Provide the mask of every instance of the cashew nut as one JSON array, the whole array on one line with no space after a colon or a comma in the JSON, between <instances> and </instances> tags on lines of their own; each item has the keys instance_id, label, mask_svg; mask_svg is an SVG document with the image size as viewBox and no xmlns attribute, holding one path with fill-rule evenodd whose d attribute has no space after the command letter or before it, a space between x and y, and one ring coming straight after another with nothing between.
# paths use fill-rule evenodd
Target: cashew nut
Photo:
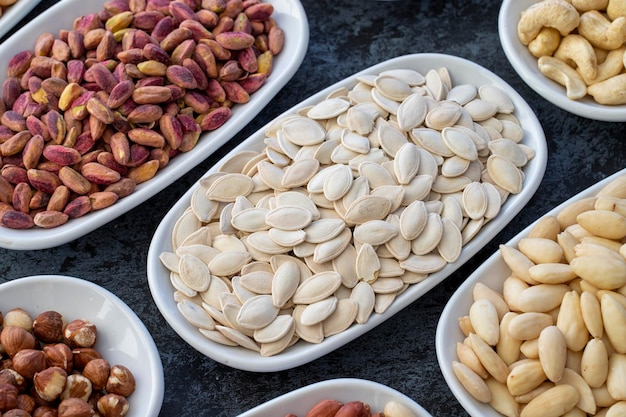
<instances>
[{"instance_id":1,"label":"cashew nut","mask_svg":"<svg viewBox=\"0 0 626 417\"><path fill-rule=\"evenodd\" d=\"M596 10L592 10L584 13L580 16L580 20L578 28L578 33L589 41L592 45L603 49L610 50L618 48L626 42L626 17L619 17L612 21L608 20L603 14Z\"/></svg>"},{"instance_id":2,"label":"cashew nut","mask_svg":"<svg viewBox=\"0 0 626 417\"><path fill-rule=\"evenodd\" d=\"M597 75L598 67L596 55L592 45L582 36L575 34L565 36L562 40L560 44L553 56L569 64L573 63L584 79L594 79Z\"/></svg>"},{"instance_id":3,"label":"cashew nut","mask_svg":"<svg viewBox=\"0 0 626 417\"><path fill-rule=\"evenodd\" d=\"M609 19L613 20L621 16L626 16L626 0L609 0L609 2L606 9Z\"/></svg>"},{"instance_id":4,"label":"cashew nut","mask_svg":"<svg viewBox=\"0 0 626 417\"><path fill-rule=\"evenodd\" d=\"M578 72L564 62L556 58L549 56L543 56L538 59L538 67L541 73L552 80L566 87L566 94L569 99L576 100L584 97L587 93L587 86Z\"/></svg>"},{"instance_id":5,"label":"cashew nut","mask_svg":"<svg viewBox=\"0 0 626 417\"><path fill-rule=\"evenodd\" d=\"M549 27L544 27L535 38L528 44L528 48L532 55L536 57L540 57L546 55L552 55L559 45L561 38L561 36L556 29Z\"/></svg>"},{"instance_id":6,"label":"cashew nut","mask_svg":"<svg viewBox=\"0 0 626 417\"><path fill-rule=\"evenodd\" d=\"M571 2L576 9L580 12L591 10L605 10L610 0L572 0Z\"/></svg>"},{"instance_id":7,"label":"cashew nut","mask_svg":"<svg viewBox=\"0 0 626 417\"><path fill-rule=\"evenodd\" d=\"M626 104L626 73L622 73L601 82L590 85L587 89L588 93L594 98L597 103L608 105L617 105Z\"/></svg>"},{"instance_id":8,"label":"cashew nut","mask_svg":"<svg viewBox=\"0 0 626 417\"><path fill-rule=\"evenodd\" d=\"M598 64L598 70L597 75L593 80L588 80L583 78L587 85L589 85L603 81L620 73L624 68L624 62L626 46L622 46L622 47L608 51L606 57L603 62Z\"/></svg>"},{"instance_id":9,"label":"cashew nut","mask_svg":"<svg viewBox=\"0 0 626 417\"><path fill-rule=\"evenodd\" d=\"M559 31L561 35L565 36L578 27L579 19L579 13L573 5L564 0L545 0L534 4L522 12L518 25L518 36L521 42L526 45L536 37L540 31L542 27L552 27Z\"/></svg>"}]
</instances>

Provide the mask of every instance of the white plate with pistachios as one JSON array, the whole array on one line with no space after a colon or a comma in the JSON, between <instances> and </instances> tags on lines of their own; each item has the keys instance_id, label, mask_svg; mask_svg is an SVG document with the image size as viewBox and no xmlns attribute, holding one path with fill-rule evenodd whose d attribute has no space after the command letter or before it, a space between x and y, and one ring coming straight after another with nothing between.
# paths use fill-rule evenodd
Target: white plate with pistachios
<instances>
[{"instance_id":1,"label":"white plate with pistachios","mask_svg":"<svg viewBox=\"0 0 626 417\"><path fill-rule=\"evenodd\" d=\"M626 180L626 170L621 170L574 196L548 212L530 225L505 244L470 275L453 294L446 305L439 320L436 337L436 347L439 364L446 381L455 396L471 416L497 417L503 415L517 415L522 406L538 396L543 390L535 388L545 380L544 389L554 386L542 372L532 388L532 379L522 375L520 379L531 383L525 388L518 386L514 375L507 381L506 374L500 374L494 369L510 369L506 366L526 356L529 363L537 365L544 354L538 352L538 343L531 349L532 342L526 343L526 338L534 335L521 336L516 325L511 323L513 319L522 315L524 311L550 320L547 327L563 329L564 318L557 314L553 319L545 309L550 307L552 314L565 308L566 298L573 300L582 305L580 296L574 296L573 289L579 294L591 287L574 274L560 283L540 284L538 280L533 281L537 285L529 284L515 276L541 278L543 271L550 271L545 266L547 258L539 259L549 253L552 258L560 252L555 245L562 245L560 269L570 274L575 267L571 260L571 252L565 248L573 249L578 244L589 244L599 237L586 230L576 221L578 213L603 210L603 215L617 207L603 208L598 203L600 192L605 196L601 201L609 202L614 201L613 196L623 199ZM484 325L477 323L479 315L477 306L471 314L470 309L476 301L489 299L492 306L499 304L497 318L502 324L500 329L504 329L499 334L500 345L495 350L486 342L482 343L474 338L480 332L476 329L471 341L465 335L472 326L472 316L478 330ZM588 384L580 374L580 356L570 353L560 355L561 357L552 361L554 365L565 360L569 369L562 373L561 384L580 386L576 381L581 382L583 387ZM484 352L488 349L493 352L493 366L488 364L481 370L473 365L470 358L475 350ZM580 348L571 347L581 353L588 339L593 339L584 328ZM590 403L586 393L578 405L586 410ZM487 369L498 377L484 378L478 375ZM571 329L581 329L575 320L565 320ZM542 249L543 254L531 254L530 245ZM474 387L475 398L464 388L464 384ZM517 307L510 305L514 295L521 304ZM559 343L553 342L551 348L540 347L546 352L557 347ZM578 246L575 254L584 255L582 246ZM546 294L551 287L558 299ZM513 277L511 265L520 265ZM596 272L603 267L601 265L592 272L599 277L605 275ZM593 411L587 411L590 415L600 411L593 403ZM589 360L592 354L588 354L587 362L590 368L596 367ZM621 242L614 240L613 248L619 248ZM541 332L547 325L536 326L537 331ZM529 296L522 295L525 288L530 289ZM607 245L613 239L599 239ZM512 288L519 283L516 290L509 289L504 292L504 287ZM533 404L533 409L541 405L540 400ZM588 386L580 392L587 391L591 396L591 390ZM596 304L600 312L600 295ZM564 391L560 397L566 398L568 394ZM522 299L532 302L533 306L525 303ZM544 335L539 337L548 341L548 336ZM570 270L564 259L569 259ZM574 407L561 404L565 409ZM532 292L536 293L536 297L529 297ZM542 408L537 415L545 414ZM548 304L552 298L556 304ZM605 343L609 343L609 339L604 336ZM463 383L457 378L457 374L463 379ZM538 290L545 288L543 295ZM514 335L519 339L511 338L510 334ZM617 379L622 379L623 371ZM577 230L584 234L576 234ZM616 216L615 211L610 217ZM482 341L484 336L478 336ZM472 380L477 383L467 383ZM606 349L613 349L607 345ZM463 359L459 358L459 351Z\"/></svg>"},{"instance_id":2,"label":"white plate with pistachios","mask_svg":"<svg viewBox=\"0 0 626 417\"><path fill-rule=\"evenodd\" d=\"M191 150L180 153L173 158L165 157L169 162L162 168L161 163L154 177L146 181L140 180L133 192L111 205L105 203L106 208L91 211L84 215L67 220L55 210L54 216L43 220L42 226L33 226L28 219L15 213L11 213L20 218L11 227L31 227L18 230L4 226L0 235L0 246L11 249L26 250L49 248L69 242L94 230L140 204L169 185L205 159L231 138L260 112L296 72L305 55L309 38L307 17L300 2L293 0L268 0L273 9L271 16L284 33L284 44L271 63L271 73L259 89L249 94L249 102L233 105L230 117L217 129L203 132L195 144L189 135ZM12 57L25 50L33 51L36 42L42 33L47 32L58 37L61 30L71 30L76 18L100 12L106 2L102 0L98 1L65 0L56 4L38 16L0 45L0 82L4 82L8 75L7 68ZM163 149L163 142L159 139L159 144L145 145L143 149ZM56 53L68 52L68 44L56 46ZM182 133L181 121L175 121L179 129L172 127L170 131ZM143 123L147 127L160 126L159 122ZM3 157L3 164L9 164L11 157ZM123 158L130 153L121 151L117 156ZM33 4L34 1L21 0L19 4ZM68 138L67 134L59 138L61 143ZM44 48L47 43L42 41L37 48ZM47 229L46 222L50 225L62 224ZM53 185L59 181L45 181ZM201 102L209 104L205 97ZM196 24L195 30L202 31ZM265 70L270 62L265 62ZM136 77L143 77L135 72ZM122 180L127 175L122 173ZM3 197L2 201L9 200Z\"/></svg>"},{"instance_id":3,"label":"white plate with pistachios","mask_svg":"<svg viewBox=\"0 0 626 417\"><path fill-rule=\"evenodd\" d=\"M543 177L547 154L544 134L533 112L518 94L495 74L465 59L441 54L419 54L397 57L368 68L313 95L241 143L181 198L164 218L153 237L148 256L148 280L154 300L166 320L182 338L205 355L232 367L255 371L278 371L310 362L359 337L400 311L450 275L495 236L531 198ZM439 138L455 132L460 134L451 142L462 143L475 150L470 138L460 133L465 123L483 133L496 129L457 119L456 128L412 128L410 135L383 119L375 123L382 133L379 142L371 132L371 140L342 127L343 142L322 139L338 134L329 121L329 135L311 118L328 111L363 116L345 122L355 125L369 117L384 119L390 114L365 102L352 106L345 96L358 100L364 92L393 109L393 100L384 100L368 84L378 84L382 90L402 91L403 81L415 85L410 100L434 105L427 122L432 127L457 110L468 118L472 106L482 107L486 100L473 101L481 85L482 97L494 94L515 107L511 114L485 122L512 129L506 136L519 135L520 143L503 139L527 164L517 169L495 154L487 163L495 177L501 177L503 165L511 168L505 176L519 186L504 202L494 186L481 182L485 175L478 162L455 179L441 177L436 152L445 173L457 159L424 137ZM471 220L463 218L460 200L450 200L448 184L471 181L481 197L466 197L466 207L484 206L490 194L494 211ZM306 141L320 139L319 145L296 145L285 138L294 132ZM342 142L358 143L369 149L360 154L346 149ZM216 189L218 193L234 191L222 204L212 200ZM397 110L403 125L418 112ZM272 161L284 161L290 153L297 161L275 166ZM452 100L444 101L441 95L466 103L468 113ZM294 178L302 184L291 189L283 186ZM378 183L372 190L359 188L365 183ZM333 197L340 187L345 191L344 197ZM261 192L251 192L258 180ZM425 88L440 98L427 97ZM261 228L244 226L250 220ZM421 224L417 233L409 224ZM278 320L273 327L264 320ZM360 173L354 178L349 166ZM325 193L336 202L324 201ZM254 169L245 175L245 165ZM486 146L478 145L486 156ZM382 169L382 164L398 174ZM362 198L346 192L351 189ZM364 202L363 210L354 209ZM243 217L237 215L250 208Z\"/></svg>"},{"instance_id":4,"label":"white plate with pistachios","mask_svg":"<svg viewBox=\"0 0 626 417\"><path fill-rule=\"evenodd\" d=\"M6 6L0 6L0 38L7 33L38 4L39 4L41 0L17 0L12 5Z\"/></svg>"},{"instance_id":5,"label":"white plate with pistachios","mask_svg":"<svg viewBox=\"0 0 626 417\"><path fill-rule=\"evenodd\" d=\"M65 341L64 336L72 336L67 327L59 336L57 329L53 331L57 322L54 316L61 318L60 324L81 321L88 323L96 327L79 326L81 334L95 333L95 343L92 347L112 366L121 365L131 372L134 382L134 390L128 388L127 402L129 406L127 416L132 417L152 417L158 415L161 408L164 392L164 380L162 364L157 348L150 334L140 319L124 302L111 292L91 282L78 278L59 275L40 275L14 279L0 284L0 303L5 317L10 317L5 326L10 322L15 326L30 327L31 340L47 340L47 344L64 343L69 346L74 342ZM10 311L21 310L23 314L15 314ZM81 371L77 361L75 371ZM86 337L84 340L94 341L92 337ZM13 320L11 316L22 316ZM131 384L131 378L124 378ZM43 323L49 323L47 327L43 327ZM49 315L55 311L58 315ZM32 323L39 316L36 324ZM49 392L57 392L51 388Z\"/></svg>"},{"instance_id":6,"label":"white plate with pistachios","mask_svg":"<svg viewBox=\"0 0 626 417\"><path fill-rule=\"evenodd\" d=\"M581 39L577 33L576 29L583 13L578 11L569 2L542 2L535 0L504 0L500 8L498 26L500 42L507 58L520 77L538 94L553 104L573 114L590 119L613 122L626 122L625 104L602 104L587 93L587 85L596 84L596 80L587 82L571 67L564 72L559 70L564 65L555 65L554 52L563 37L571 33L576 42L585 43L577 49L582 52L580 57L576 58L580 64L585 51L592 51L591 44ZM624 87L619 83L600 88L594 87L603 100L610 99L611 93L617 98L623 95ZM531 18L538 15L558 18L559 23L554 24L558 29L547 29L540 36L536 36L542 28L537 26L540 19ZM619 41L612 56L617 65L615 75L622 73L619 77L624 80L622 59L623 51L618 50L624 42ZM583 19L600 27L605 22L608 26L608 19L601 18L604 11L593 10L594 16L588 14L589 18ZM546 72L554 74L553 79L577 79L568 83L568 88L556 81L547 77L539 68L538 57L541 57L542 65ZM524 43L519 39L518 28L521 14L532 6L532 12L528 13L521 30L524 38ZM529 46L533 48L532 40L536 37L534 53L530 53ZM598 58L590 55L586 57L595 62ZM569 73L571 77L557 75ZM562 50L573 49L565 46ZM565 57L562 52L556 54ZM563 59L569 62L569 58ZM608 46L603 49L609 50Z\"/></svg>"},{"instance_id":7,"label":"white plate with pistachios","mask_svg":"<svg viewBox=\"0 0 626 417\"><path fill-rule=\"evenodd\" d=\"M319 382L297 389L258 406L240 415L239 417L266 417L292 414L299 417L303 417L316 405L327 410L337 408L347 403L359 401L369 406L372 415L385 411L385 416L412 417L431 417L429 413L412 399L392 388L374 381L352 378L339 378ZM326 401L325 405L319 403ZM323 415L333 415L327 413Z\"/></svg>"}]
</instances>

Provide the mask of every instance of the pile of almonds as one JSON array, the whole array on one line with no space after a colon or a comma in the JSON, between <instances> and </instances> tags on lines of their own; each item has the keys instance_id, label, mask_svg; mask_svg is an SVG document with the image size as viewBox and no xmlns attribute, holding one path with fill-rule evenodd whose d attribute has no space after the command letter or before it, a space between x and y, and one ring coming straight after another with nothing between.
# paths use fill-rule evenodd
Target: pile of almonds
<instances>
[{"instance_id":1,"label":"pile of almonds","mask_svg":"<svg viewBox=\"0 0 626 417\"><path fill-rule=\"evenodd\" d=\"M44 311L34 318L23 308L15 308L0 316L1 329L0 336L2 355L0 362L0 411L3 417L122 417L128 412L129 404L127 398L135 391L135 378L128 368L119 364L112 365L94 348L97 338L97 327L85 319L77 319L67 323L62 315L55 311Z\"/></svg>"},{"instance_id":2,"label":"pile of almonds","mask_svg":"<svg viewBox=\"0 0 626 417\"><path fill-rule=\"evenodd\" d=\"M479 282L472 289L473 302L467 315L458 319L465 340L457 343L457 360L452 365L455 375L470 394L479 401L490 405L501 414L510 417L591 416L626 416L626 176L622 175L609 183L595 195L577 200L555 215L544 216L533 227L528 235L520 240L517 246L500 245L500 254L512 273L503 280L501 292Z\"/></svg>"},{"instance_id":3,"label":"pile of almonds","mask_svg":"<svg viewBox=\"0 0 626 417\"><path fill-rule=\"evenodd\" d=\"M17 53L8 63L7 79L3 82L0 103L0 226L18 229L56 227L92 211L107 207L134 191L137 184L149 180L176 155L193 149L203 132L219 128L230 117L232 105L248 103L251 94L261 88L272 69L273 57L282 50L285 34L272 18L273 5L255 0L108 0L101 11L77 18L70 30L41 34L32 49Z\"/></svg>"},{"instance_id":4,"label":"pile of almonds","mask_svg":"<svg viewBox=\"0 0 626 417\"><path fill-rule=\"evenodd\" d=\"M0 0L0 17L2 16L6 8L12 5L18 1L16 0Z\"/></svg>"},{"instance_id":5,"label":"pile of almonds","mask_svg":"<svg viewBox=\"0 0 626 417\"><path fill-rule=\"evenodd\" d=\"M383 411L373 413L369 404L357 400L344 403L334 399L326 399L320 401L310 408L304 417L417 417L407 406L395 400L391 400L386 403ZM298 417L294 414L290 413L285 417Z\"/></svg>"}]
</instances>

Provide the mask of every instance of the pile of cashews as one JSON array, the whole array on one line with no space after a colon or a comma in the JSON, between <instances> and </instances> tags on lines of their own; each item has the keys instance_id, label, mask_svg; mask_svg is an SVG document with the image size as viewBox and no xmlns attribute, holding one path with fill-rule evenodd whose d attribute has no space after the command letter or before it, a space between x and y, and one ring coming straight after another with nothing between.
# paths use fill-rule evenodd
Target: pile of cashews
<instances>
[{"instance_id":1,"label":"pile of cashews","mask_svg":"<svg viewBox=\"0 0 626 417\"><path fill-rule=\"evenodd\" d=\"M599 104L608 105L626 104L626 0L544 0L534 4L522 12L517 29L519 39L538 60L538 68L543 75L564 86L568 99L577 100L589 95Z\"/></svg>"}]
</instances>

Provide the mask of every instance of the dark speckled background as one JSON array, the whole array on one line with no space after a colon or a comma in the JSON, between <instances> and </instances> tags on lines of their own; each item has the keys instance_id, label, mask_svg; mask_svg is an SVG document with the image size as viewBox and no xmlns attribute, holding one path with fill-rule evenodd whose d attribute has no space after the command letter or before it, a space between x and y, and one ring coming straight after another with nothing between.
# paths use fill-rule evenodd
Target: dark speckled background
<instances>
[{"instance_id":1,"label":"dark speckled background","mask_svg":"<svg viewBox=\"0 0 626 417\"><path fill-rule=\"evenodd\" d=\"M542 214L578 192L626 166L625 124L598 122L571 115L547 102L525 85L510 66L500 46L497 31L498 1L441 1L305 0L303 4L310 23L310 43L304 62L292 80L258 116L226 145L174 184L130 212L80 239L53 249L38 251L13 251L0 249L0 280L10 280L34 274L58 273L88 279L114 292L133 308L151 332L160 351L165 373L165 396L161 416L194 416L233 417L261 403L292 390L322 380L340 377L365 378L385 384L413 398L435 416L467 416L448 389L438 367L434 343L437 321L447 300L462 281L498 247ZM440 52L467 58L493 71L517 89L535 111L544 128L548 142L549 158L545 177L538 191L522 212L488 245L463 267L426 295L370 333L314 362L288 371L273 373L252 373L231 369L203 356L187 345L165 322L152 300L146 279L146 256L151 237L160 220L183 193L230 149L276 116L323 88L376 63L398 56L418 52ZM31 14L31 18L57 1L43 0Z\"/></svg>"}]
</instances>

